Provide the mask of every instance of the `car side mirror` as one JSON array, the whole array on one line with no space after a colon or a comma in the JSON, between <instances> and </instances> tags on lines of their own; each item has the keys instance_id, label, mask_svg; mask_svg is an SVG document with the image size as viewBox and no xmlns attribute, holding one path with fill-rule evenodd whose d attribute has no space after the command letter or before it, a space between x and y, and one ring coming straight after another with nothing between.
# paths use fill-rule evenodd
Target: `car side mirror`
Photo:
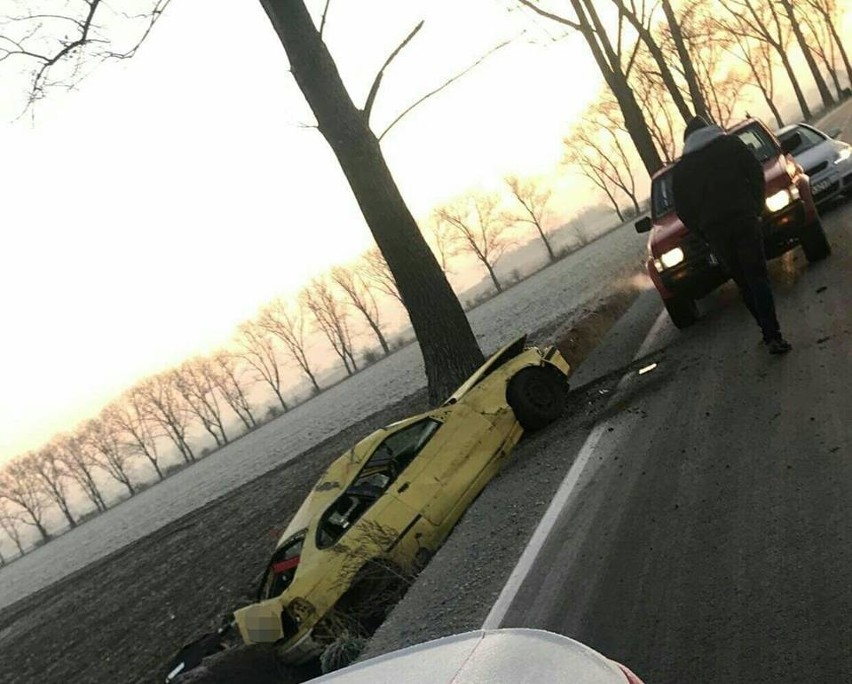
<instances>
[{"instance_id":1,"label":"car side mirror","mask_svg":"<svg viewBox=\"0 0 852 684\"><path fill-rule=\"evenodd\" d=\"M831 138L837 139L842 133L843 132L841 128L837 127L833 128L827 132L827 135Z\"/></svg>"},{"instance_id":2,"label":"car side mirror","mask_svg":"<svg viewBox=\"0 0 852 684\"><path fill-rule=\"evenodd\" d=\"M635 222L634 227L635 225L636 232L641 234L649 232L652 228L652 222L650 216L646 216L641 219Z\"/></svg>"},{"instance_id":3,"label":"car side mirror","mask_svg":"<svg viewBox=\"0 0 852 684\"><path fill-rule=\"evenodd\" d=\"M789 154L801 144L802 140L800 133L793 133L792 135L784 139L781 143L781 149L784 154Z\"/></svg>"}]
</instances>

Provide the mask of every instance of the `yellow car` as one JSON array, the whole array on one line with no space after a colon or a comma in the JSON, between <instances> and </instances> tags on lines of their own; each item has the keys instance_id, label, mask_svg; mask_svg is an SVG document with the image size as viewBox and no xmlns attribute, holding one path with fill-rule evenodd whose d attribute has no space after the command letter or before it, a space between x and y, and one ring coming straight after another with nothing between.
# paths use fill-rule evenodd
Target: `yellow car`
<instances>
[{"instance_id":1,"label":"yellow car","mask_svg":"<svg viewBox=\"0 0 852 684\"><path fill-rule=\"evenodd\" d=\"M568 365L556 348L525 348L524 336L498 351L439 408L401 421L374 432L332 463L295 515L277 545L260 586L257 603L237 610L234 617L244 643L278 642L278 654L286 661L299 664L317 656L336 638L348 634L366 636L377 628L390 606L386 597L393 586L398 588L440 547L460 517L497 471L524 432L545 426L561 415L567 392Z\"/></svg>"}]
</instances>

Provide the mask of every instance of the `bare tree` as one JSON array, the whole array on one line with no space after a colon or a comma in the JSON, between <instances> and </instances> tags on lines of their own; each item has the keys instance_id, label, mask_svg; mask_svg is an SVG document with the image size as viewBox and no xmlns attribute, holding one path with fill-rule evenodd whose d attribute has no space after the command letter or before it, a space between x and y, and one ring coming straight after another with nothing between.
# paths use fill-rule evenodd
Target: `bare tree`
<instances>
[{"instance_id":1,"label":"bare tree","mask_svg":"<svg viewBox=\"0 0 852 684\"><path fill-rule=\"evenodd\" d=\"M9 502L7 500L0 498L0 527L13 542L22 556L26 553L21 536L20 521L20 516L14 512L10 510Z\"/></svg>"},{"instance_id":2,"label":"bare tree","mask_svg":"<svg viewBox=\"0 0 852 684\"><path fill-rule=\"evenodd\" d=\"M354 357L354 350L348 323L348 315L342 303L335 296L328 281L321 278L315 278L301 291L300 298L306 309L312 313L319 329L323 333L335 352L343 363L348 375L352 375L358 368Z\"/></svg>"},{"instance_id":3,"label":"bare tree","mask_svg":"<svg viewBox=\"0 0 852 684\"><path fill-rule=\"evenodd\" d=\"M112 426L111 429L119 433L125 438L124 443L127 448L146 459L154 469L160 481L165 478L159 464L159 453L157 447L157 434L153 428L156 424L148 412L150 408L136 388L131 388L116 402L107 407L102 414L102 419Z\"/></svg>"},{"instance_id":4,"label":"bare tree","mask_svg":"<svg viewBox=\"0 0 852 684\"><path fill-rule=\"evenodd\" d=\"M285 349L311 383L315 392L319 392L320 388L307 355L306 328L306 319L304 305L300 299L296 304L290 304L281 298L276 298L262 309L257 321L258 325L280 340L284 345Z\"/></svg>"},{"instance_id":5,"label":"bare tree","mask_svg":"<svg viewBox=\"0 0 852 684\"><path fill-rule=\"evenodd\" d=\"M451 230L452 238L463 250L471 253L484 266L498 293L504 291L494 269L497 262L512 243L507 234L508 227L500 208L500 197L494 193L475 193L437 209L435 213L438 220L445 222Z\"/></svg>"},{"instance_id":6,"label":"bare tree","mask_svg":"<svg viewBox=\"0 0 852 684\"><path fill-rule=\"evenodd\" d=\"M683 77L687 84L695 112L702 117L708 118L709 114L689 50L684 39L681 24L669 0L662 0L661 4L667 21L668 34L674 47L673 52L678 55L678 63Z\"/></svg>"},{"instance_id":7,"label":"bare tree","mask_svg":"<svg viewBox=\"0 0 852 684\"><path fill-rule=\"evenodd\" d=\"M91 448L95 454L96 464L115 480L126 487L131 496L135 495L136 491L128 471L134 453L123 445L118 432L114 430L113 426L99 416L86 422L83 426L81 433L82 438Z\"/></svg>"},{"instance_id":8,"label":"bare tree","mask_svg":"<svg viewBox=\"0 0 852 684\"><path fill-rule=\"evenodd\" d=\"M212 372L210 360L202 357L196 357L183 363L178 367L169 371L170 378L174 387L186 403L187 409L199 419L203 427L214 439L217 446L221 447L229 442L224 426L222 415L222 411L217 394L216 388L211 378Z\"/></svg>"},{"instance_id":9,"label":"bare tree","mask_svg":"<svg viewBox=\"0 0 852 684\"><path fill-rule=\"evenodd\" d=\"M18 69L24 69L27 81L28 105L43 97L51 89L73 87L95 64L110 59L132 58L171 0L150 0L149 9L144 12L137 11L138 3L121 0L109 3L101 0L80 0L72 10L64 0L45 0L38 3L17 2L19 10L4 17L0 39L0 63L7 63Z\"/></svg>"},{"instance_id":10,"label":"bare tree","mask_svg":"<svg viewBox=\"0 0 852 684\"><path fill-rule=\"evenodd\" d=\"M719 6L726 11L729 21L725 21L724 25L731 33L763 41L772 46L778 55L792 86L803 117L807 119L811 118L812 114L789 56L789 38L791 34L791 27L779 11L774 0L717 0L718 5L704 3L703 12L705 17L715 17L719 13L713 9Z\"/></svg>"},{"instance_id":11,"label":"bare tree","mask_svg":"<svg viewBox=\"0 0 852 684\"><path fill-rule=\"evenodd\" d=\"M565 162L577 166L581 173L585 176L607 196L621 222L625 218L618 199L621 193L627 196L632 203L634 213L640 213L635 178L632 168L632 159L623 140L623 127L619 122L619 112L605 91L599 100L592 105L564 141L566 147Z\"/></svg>"},{"instance_id":12,"label":"bare tree","mask_svg":"<svg viewBox=\"0 0 852 684\"><path fill-rule=\"evenodd\" d=\"M838 98L842 100L844 95L837 68L838 48L832 33L832 24L825 19L825 15L811 6L796 6L796 16L803 23L807 30L807 43L815 58L819 60L828 72L835 88Z\"/></svg>"},{"instance_id":13,"label":"bare tree","mask_svg":"<svg viewBox=\"0 0 852 684\"><path fill-rule=\"evenodd\" d=\"M848 83L852 86L852 64L838 31L838 26L842 21L841 4L834 0L803 0L804 4L818 14L822 21L828 29L833 41L839 52L846 70ZM812 14L808 11L808 15Z\"/></svg>"},{"instance_id":14,"label":"bare tree","mask_svg":"<svg viewBox=\"0 0 852 684\"><path fill-rule=\"evenodd\" d=\"M427 242L429 242L442 269L447 276L451 275L452 269L451 262L454 256L458 255L459 249L457 243L454 239L454 229L443 220L433 213L427 225Z\"/></svg>"},{"instance_id":15,"label":"bare tree","mask_svg":"<svg viewBox=\"0 0 852 684\"><path fill-rule=\"evenodd\" d=\"M171 375L167 373L161 373L140 382L134 389L141 401L141 406L146 416L157 425L178 450L186 463L195 462L195 455L187 439L187 431L190 424L190 416L185 401L175 387Z\"/></svg>"},{"instance_id":16,"label":"bare tree","mask_svg":"<svg viewBox=\"0 0 852 684\"><path fill-rule=\"evenodd\" d=\"M19 457L6 464L0 475L0 499L4 499L22 509L23 516L19 518L21 522L36 528L43 542L47 542L51 538L46 528L44 519L48 498L40 481L28 463Z\"/></svg>"},{"instance_id":17,"label":"bare tree","mask_svg":"<svg viewBox=\"0 0 852 684\"><path fill-rule=\"evenodd\" d=\"M248 384L245 375L246 365L240 355L227 350L220 350L214 353L210 361L211 381L229 406L239 418L248 431L257 425L245 388ZM282 407L287 410L286 402Z\"/></svg>"},{"instance_id":18,"label":"bare tree","mask_svg":"<svg viewBox=\"0 0 852 684\"><path fill-rule=\"evenodd\" d=\"M395 299L404 307L404 303L401 296L392 272L385 259L378 247L371 247L362 257L362 267L361 271L366 280L380 292ZM442 264L442 270L445 270Z\"/></svg>"},{"instance_id":19,"label":"bare tree","mask_svg":"<svg viewBox=\"0 0 852 684\"><path fill-rule=\"evenodd\" d=\"M363 107L357 108L346 90L335 64L302 0L260 0L289 58L291 72L317 119L318 127L335 154L374 237L394 276L422 351L427 378L430 403L438 404L483 362L483 357L459 301L425 241L388 168L380 147L380 140L405 114L444 87L439 86L406 109L377 137L371 129L370 117L386 69L419 30L420 24L395 49L378 72Z\"/></svg>"},{"instance_id":20,"label":"bare tree","mask_svg":"<svg viewBox=\"0 0 852 684\"><path fill-rule=\"evenodd\" d=\"M831 107L835 104L835 100L831 93L817 64L808 42L805 37L801 28L801 24L794 11L792 0L777 0L783 9L789 22L801 51L810 70L825 108Z\"/></svg>"},{"instance_id":21,"label":"bare tree","mask_svg":"<svg viewBox=\"0 0 852 684\"><path fill-rule=\"evenodd\" d=\"M75 434L59 435L51 442L72 479L76 482L98 511L105 511L107 506L94 476L96 461L92 453L87 447L78 430Z\"/></svg>"},{"instance_id":22,"label":"bare tree","mask_svg":"<svg viewBox=\"0 0 852 684\"><path fill-rule=\"evenodd\" d=\"M66 467L60 457L60 452L51 442L37 451L27 454L24 458L28 466L40 481L45 492L56 504L72 529L78 524L70 510L68 489L67 485L70 477Z\"/></svg>"},{"instance_id":23,"label":"bare tree","mask_svg":"<svg viewBox=\"0 0 852 684\"><path fill-rule=\"evenodd\" d=\"M614 40L610 38L593 0L569 0L574 16L566 16L547 10L537 0L517 0L518 3L530 9L539 15L576 31L584 38L603 76L621 111L625 129L632 140L638 154L648 173L653 175L662 165L662 160L651 136L643 114L629 81L638 44L634 40L631 45L626 41L623 28L625 18L622 12L617 18L616 35Z\"/></svg>"},{"instance_id":24,"label":"bare tree","mask_svg":"<svg viewBox=\"0 0 852 684\"><path fill-rule=\"evenodd\" d=\"M678 145L676 131L678 118L664 85L657 76L652 65L646 64L641 56L637 61L637 68L636 73L641 76L645 84L644 88L637 88L637 97L649 126L650 132L664 160L668 163L674 160L677 155Z\"/></svg>"},{"instance_id":25,"label":"bare tree","mask_svg":"<svg viewBox=\"0 0 852 684\"><path fill-rule=\"evenodd\" d=\"M367 281L359 270L355 268L342 266L336 266L331 269L330 278L346 296L350 305L360 313L377 339L384 353L388 354L390 350L381 328L380 313L375 298L367 285Z\"/></svg>"},{"instance_id":26,"label":"bare tree","mask_svg":"<svg viewBox=\"0 0 852 684\"><path fill-rule=\"evenodd\" d=\"M256 372L258 377L269 386L277 398L283 410L287 412L289 408L282 391L282 368L273 341L272 334L256 321L248 321L239 326L236 339L239 351L237 352L244 362Z\"/></svg>"},{"instance_id":27,"label":"bare tree","mask_svg":"<svg viewBox=\"0 0 852 684\"><path fill-rule=\"evenodd\" d=\"M693 114L681 92L661 46L652 32L652 25L654 18L653 8L657 5L649 6L648 0L611 0L618 10L620 15L627 19L643 43L657 70L656 74L665 89L683 121L687 122L692 118Z\"/></svg>"},{"instance_id":28,"label":"bare tree","mask_svg":"<svg viewBox=\"0 0 852 684\"><path fill-rule=\"evenodd\" d=\"M776 121L777 127L781 129L785 124L775 101L775 66L774 51L771 45L763 41L754 40L742 35L735 35L735 47L731 49L731 53L745 64L751 76L750 82L746 83L758 89Z\"/></svg>"},{"instance_id":29,"label":"bare tree","mask_svg":"<svg viewBox=\"0 0 852 684\"><path fill-rule=\"evenodd\" d=\"M516 177L507 177L505 182L514 198L519 206L518 211L511 216L513 220L533 226L538 234L547 251L550 261L556 261L556 256L547 236L546 226L548 214L547 206L552 194L551 190L542 188L539 184L531 180L523 181Z\"/></svg>"}]
</instances>

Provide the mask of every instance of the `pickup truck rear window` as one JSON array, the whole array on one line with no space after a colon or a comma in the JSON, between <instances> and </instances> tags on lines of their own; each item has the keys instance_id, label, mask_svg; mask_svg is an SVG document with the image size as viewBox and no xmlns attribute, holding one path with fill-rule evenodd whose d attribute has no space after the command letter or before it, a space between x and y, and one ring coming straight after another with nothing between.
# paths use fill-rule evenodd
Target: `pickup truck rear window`
<instances>
[{"instance_id":1,"label":"pickup truck rear window","mask_svg":"<svg viewBox=\"0 0 852 684\"><path fill-rule=\"evenodd\" d=\"M747 146L762 164L780 154L780 150L772 137L759 125L754 123L734 132ZM652 186L652 210L654 218L662 216L674 210L674 200L672 190L673 168L668 171L654 179Z\"/></svg>"}]
</instances>

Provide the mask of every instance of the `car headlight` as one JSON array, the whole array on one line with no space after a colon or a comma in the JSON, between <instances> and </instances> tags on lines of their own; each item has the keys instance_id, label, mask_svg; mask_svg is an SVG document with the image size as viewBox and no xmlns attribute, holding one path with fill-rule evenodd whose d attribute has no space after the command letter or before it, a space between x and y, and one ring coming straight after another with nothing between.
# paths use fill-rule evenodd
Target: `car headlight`
<instances>
[{"instance_id":1,"label":"car headlight","mask_svg":"<svg viewBox=\"0 0 852 684\"><path fill-rule=\"evenodd\" d=\"M679 247L668 251L662 254L661 257L654 260L655 268L660 272L666 268L670 268L679 264L684 261L685 257L683 250Z\"/></svg>"},{"instance_id":2,"label":"car headlight","mask_svg":"<svg viewBox=\"0 0 852 684\"><path fill-rule=\"evenodd\" d=\"M773 213L779 211L789 205L794 199L793 193L789 189L784 189L768 197L765 203L768 210Z\"/></svg>"},{"instance_id":3,"label":"car headlight","mask_svg":"<svg viewBox=\"0 0 852 684\"><path fill-rule=\"evenodd\" d=\"M852 147L845 147L838 152L833 164L839 164L849 159L852 154Z\"/></svg>"}]
</instances>

